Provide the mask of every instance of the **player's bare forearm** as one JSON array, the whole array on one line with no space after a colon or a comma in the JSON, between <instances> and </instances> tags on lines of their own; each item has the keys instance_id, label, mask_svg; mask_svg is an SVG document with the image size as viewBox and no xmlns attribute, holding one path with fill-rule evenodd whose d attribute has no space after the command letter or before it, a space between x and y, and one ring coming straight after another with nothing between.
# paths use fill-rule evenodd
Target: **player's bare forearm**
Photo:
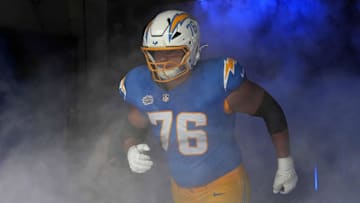
<instances>
[{"instance_id":1,"label":"player's bare forearm","mask_svg":"<svg viewBox=\"0 0 360 203\"><path fill-rule=\"evenodd\" d=\"M124 152L127 152L130 147L134 145L136 145L142 142L141 141L141 140L133 136L126 136L128 137L124 139L122 143L122 148Z\"/></svg>"},{"instance_id":2,"label":"player's bare forearm","mask_svg":"<svg viewBox=\"0 0 360 203\"><path fill-rule=\"evenodd\" d=\"M130 147L134 145L136 145L142 142L147 132L149 126L149 122L148 121L139 111L139 110L132 106L129 106L130 110L127 117L122 134L123 139L122 143L122 147L125 152L127 152Z\"/></svg>"},{"instance_id":3,"label":"player's bare forearm","mask_svg":"<svg viewBox=\"0 0 360 203\"><path fill-rule=\"evenodd\" d=\"M272 141L274 145L276 152L277 157L280 158L288 157L290 155L289 138L289 134L287 129L273 134L272 135Z\"/></svg>"}]
</instances>

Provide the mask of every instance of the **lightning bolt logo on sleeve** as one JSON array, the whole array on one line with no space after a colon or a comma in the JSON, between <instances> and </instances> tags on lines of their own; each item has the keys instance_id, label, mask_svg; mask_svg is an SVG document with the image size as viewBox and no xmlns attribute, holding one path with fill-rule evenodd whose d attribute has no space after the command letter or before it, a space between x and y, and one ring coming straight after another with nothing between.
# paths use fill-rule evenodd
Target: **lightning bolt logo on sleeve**
<instances>
[{"instance_id":1,"label":"lightning bolt logo on sleeve","mask_svg":"<svg viewBox=\"0 0 360 203\"><path fill-rule=\"evenodd\" d=\"M223 73L224 79L223 77L224 85L224 89L226 92L228 80L229 79L230 71L234 76L235 72L235 64L237 63L234 59L230 58L226 58L228 59L224 60L224 75Z\"/></svg>"},{"instance_id":2,"label":"lightning bolt logo on sleeve","mask_svg":"<svg viewBox=\"0 0 360 203\"><path fill-rule=\"evenodd\" d=\"M119 89L120 89L124 96L124 100L126 98L126 94L125 81L126 76L122 78L119 85Z\"/></svg>"}]
</instances>

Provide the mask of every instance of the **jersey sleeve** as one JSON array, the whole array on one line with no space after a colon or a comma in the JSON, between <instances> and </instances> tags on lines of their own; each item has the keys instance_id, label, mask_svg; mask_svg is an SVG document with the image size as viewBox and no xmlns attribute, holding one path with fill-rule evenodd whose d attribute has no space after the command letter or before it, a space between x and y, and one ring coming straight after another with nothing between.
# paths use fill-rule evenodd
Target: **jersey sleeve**
<instances>
[{"instance_id":1,"label":"jersey sleeve","mask_svg":"<svg viewBox=\"0 0 360 203\"><path fill-rule=\"evenodd\" d=\"M124 101L126 101L127 91L126 86L127 88L126 81L126 74L121 80L119 84L118 90Z\"/></svg>"},{"instance_id":2,"label":"jersey sleeve","mask_svg":"<svg viewBox=\"0 0 360 203\"><path fill-rule=\"evenodd\" d=\"M245 70L235 59L228 57L223 60L223 87L225 92L230 92L239 87L242 83L242 82L246 80L246 77Z\"/></svg>"},{"instance_id":3,"label":"jersey sleeve","mask_svg":"<svg viewBox=\"0 0 360 203\"><path fill-rule=\"evenodd\" d=\"M140 95L142 94L142 92L144 85L145 84L141 83L143 76L144 72L144 68L140 67L136 67L131 70L120 80L118 88L118 91L125 102L129 103L136 106L138 104Z\"/></svg>"},{"instance_id":4,"label":"jersey sleeve","mask_svg":"<svg viewBox=\"0 0 360 203\"><path fill-rule=\"evenodd\" d=\"M134 97L136 97L136 83L134 83L134 71L130 71L124 76L123 77L120 81L118 89L119 92L124 101L128 103L134 104Z\"/></svg>"}]
</instances>

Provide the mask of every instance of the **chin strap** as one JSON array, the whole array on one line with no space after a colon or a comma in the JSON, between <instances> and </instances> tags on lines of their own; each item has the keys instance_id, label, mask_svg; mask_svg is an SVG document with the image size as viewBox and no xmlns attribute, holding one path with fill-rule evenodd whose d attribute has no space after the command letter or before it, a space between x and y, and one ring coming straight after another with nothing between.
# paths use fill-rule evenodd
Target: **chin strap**
<instances>
[{"instance_id":1,"label":"chin strap","mask_svg":"<svg viewBox=\"0 0 360 203\"><path fill-rule=\"evenodd\" d=\"M199 52L201 52L203 48L208 47L208 44L203 44L205 45L201 45L199 48Z\"/></svg>"}]
</instances>

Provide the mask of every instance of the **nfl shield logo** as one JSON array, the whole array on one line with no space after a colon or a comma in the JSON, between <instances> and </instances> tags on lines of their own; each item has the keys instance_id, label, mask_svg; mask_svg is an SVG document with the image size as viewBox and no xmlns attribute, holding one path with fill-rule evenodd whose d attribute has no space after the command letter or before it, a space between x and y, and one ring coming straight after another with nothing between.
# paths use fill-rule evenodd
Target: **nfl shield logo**
<instances>
[{"instance_id":1,"label":"nfl shield logo","mask_svg":"<svg viewBox=\"0 0 360 203\"><path fill-rule=\"evenodd\" d=\"M170 98L169 95L170 94L163 94L162 99L163 102L168 102Z\"/></svg>"}]
</instances>

